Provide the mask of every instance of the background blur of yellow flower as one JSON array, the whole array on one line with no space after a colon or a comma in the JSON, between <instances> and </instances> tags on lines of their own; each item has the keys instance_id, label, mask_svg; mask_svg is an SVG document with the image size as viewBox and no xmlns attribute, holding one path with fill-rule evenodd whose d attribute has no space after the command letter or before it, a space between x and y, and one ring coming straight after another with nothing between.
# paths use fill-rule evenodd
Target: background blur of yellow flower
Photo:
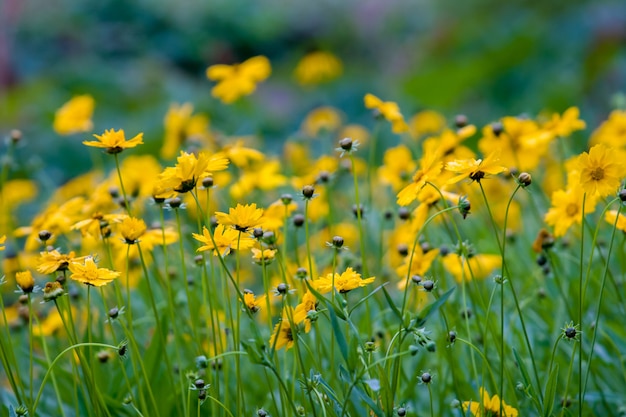
<instances>
[{"instance_id":1,"label":"background blur of yellow flower","mask_svg":"<svg viewBox=\"0 0 626 417\"><path fill-rule=\"evenodd\" d=\"M268 78L271 73L271 68L270 61L264 56L256 56L245 61L239 64L229 65L221 64L210 66L206 71L207 78L217 82L212 91L212 95L226 104L230 104L243 96L252 94L256 89L256 84Z\"/></svg>"},{"instance_id":2,"label":"background blur of yellow flower","mask_svg":"<svg viewBox=\"0 0 626 417\"><path fill-rule=\"evenodd\" d=\"M92 117L95 105L95 101L91 95L80 95L72 98L56 111L53 125L53 129L60 135L70 135L70 134L90 131L93 128Z\"/></svg>"},{"instance_id":3,"label":"background blur of yellow flower","mask_svg":"<svg viewBox=\"0 0 626 417\"><path fill-rule=\"evenodd\" d=\"M406 123L397 103L389 101L388 102L384 102L379 98L369 93L364 96L364 103L366 108L375 110L379 112L381 116L391 123L392 127L392 132L397 134L406 132L410 129Z\"/></svg>"},{"instance_id":4,"label":"background blur of yellow flower","mask_svg":"<svg viewBox=\"0 0 626 417\"><path fill-rule=\"evenodd\" d=\"M330 81L340 76L343 70L343 66L341 60L330 52L320 51L315 51L304 56L298 63L294 71L295 79L302 85L316 85L321 83Z\"/></svg>"},{"instance_id":5,"label":"background blur of yellow flower","mask_svg":"<svg viewBox=\"0 0 626 417\"><path fill-rule=\"evenodd\" d=\"M342 122L342 118L340 112L335 108L328 106L322 106L324 107L319 107L309 112L302 124L302 129L305 134L310 137L313 138L317 137L321 132L330 132L334 131L340 127Z\"/></svg>"},{"instance_id":6,"label":"background blur of yellow flower","mask_svg":"<svg viewBox=\"0 0 626 417\"><path fill-rule=\"evenodd\" d=\"M432 110L425 110L416 114L410 119L409 124L411 135L416 138L423 135L436 134L442 131L446 124L446 118L441 114Z\"/></svg>"}]
</instances>

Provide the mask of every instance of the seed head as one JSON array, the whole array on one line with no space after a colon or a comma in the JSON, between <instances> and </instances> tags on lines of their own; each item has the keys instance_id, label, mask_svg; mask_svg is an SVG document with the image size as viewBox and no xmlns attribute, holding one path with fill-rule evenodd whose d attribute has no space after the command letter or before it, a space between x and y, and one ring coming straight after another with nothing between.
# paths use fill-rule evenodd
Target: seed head
<instances>
[{"instance_id":1,"label":"seed head","mask_svg":"<svg viewBox=\"0 0 626 417\"><path fill-rule=\"evenodd\" d=\"M308 200L312 199L315 195L315 190L314 186L310 185L306 185L302 188L302 192L304 199Z\"/></svg>"}]
</instances>

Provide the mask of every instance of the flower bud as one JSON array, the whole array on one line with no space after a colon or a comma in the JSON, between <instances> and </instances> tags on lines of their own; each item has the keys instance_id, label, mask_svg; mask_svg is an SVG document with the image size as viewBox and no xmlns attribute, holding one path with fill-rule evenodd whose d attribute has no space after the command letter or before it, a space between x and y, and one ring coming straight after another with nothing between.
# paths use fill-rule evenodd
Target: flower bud
<instances>
[{"instance_id":1,"label":"flower bud","mask_svg":"<svg viewBox=\"0 0 626 417\"><path fill-rule=\"evenodd\" d=\"M528 187L532 182L532 178L530 174L526 172L523 172L519 174L518 179L519 184L523 186L524 187Z\"/></svg>"},{"instance_id":2,"label":"flower bud","mask_svg":"<svg viewBox=\"0 0 626 417\"><path fill-rule=\"evenodd\" d=\"M310 185L305 185L302 189L302 193L305 199L309 199L313 198L315 191L315 190L314 186Z\"/></svg>"}]
</instances>

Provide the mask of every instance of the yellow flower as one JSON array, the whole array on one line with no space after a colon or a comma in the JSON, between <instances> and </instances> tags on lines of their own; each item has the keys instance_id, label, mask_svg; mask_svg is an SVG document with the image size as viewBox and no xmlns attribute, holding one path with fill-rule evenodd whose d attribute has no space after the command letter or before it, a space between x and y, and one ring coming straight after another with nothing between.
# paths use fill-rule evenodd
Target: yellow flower
<instances>
[{"instance_id":1,"label":"yellow flower","mask_svg":"<svg viewBox=\"0 0 626 417\"><path fill-rule=\"evenodd\" d=\"M249 205L242 205L238 203L235 208L229 208L229 213L217 212L215 213L218 223L225 226L231 226L235 229L241 232L245 232L256 227L262 226L264 221L263 216L263 209L257 208L256 202Z\"/></svg>"},{"instance_id":2,"label":"yellow flower","mask_svg":"<svg viewBox=\"0 0 626 417\"><path fill-rule=\"evenodd\" d=\"M38 266L37 267L37 271L42 274L51 274L57 271L62 271L67 270L70 264L74 262L82 261L85 257L76 257L74 251L72 251L67 254L63 254L56 250L41 252Z\"/></svg>"},{"instance_id":3,"label":"yellow flower","mask_svg":"<svg viewBox=\"0 0 626 417\"><path fill-rule=\"evenodd\" d=\"M383 159L383 165L378 168L378 173L381 183L390 185L394 191L398 191L405 185L411 174L415 170L417 166L416 162L413 159L410 149L404 145L399 145L399 146L387 149L385 152Z\"/></svg>"},{"instance_id":4,"label":"yellow flower","mask_svg":"<svg viewBox=\"0 0 626 417\"><path fill-rule=\"evenodd\" d=\"M334 131L340 127L342 123L342 118L340 112L335 108L328 106L324 106L315 109L308 113L303 122L301 129L309 137L314 138L318 136L320 132L330 132Z\"/></svg>"},{"instance_id":5,"label":"yellow flower","mask_svg":"<svg viewBox=\"0 0 626 417\"><path fill-rule=\"evenodd\" d=\"M409 122L411 134L416 138L427 134L435 134L440 132L446 126L446 118L441 114L432 110L424 110L414 115Z\"/></svg>"},{"instance_id":6,"label":"yellow flower","mask_svg":"<svg viewBox=\"0 0 626 417\"><path fill-rule=\"evenodd\" d=\"M83 236L91 236L96 237L101 235L103 225L107 225L112 222L119 222L129 216L122 214L103 214L99 212L96 212L92 214L91 218L79 221L71 226L71 230L80 230Z\"/></svg>"},{"instance_id":7,"label":"yellow flower","mask_svg":"<svg viewBox=\"0 0 626 417\"><path fill-rule=\"evenodd\" d=\"M127 217L122 220L120 231L124 239L126 244L132 244L137 243L139 238L146 232L147 227L145 223L142 219L138 219L133 217Z\"/></svg>"},{"instance_id":8,"label":"yellow flower","mask_svg":"<svg viewBox=\"0 0 626 417\"><path fill-rule=\"evenodd\" d=\"M295 308L293 316L294 323L297 324L304 322L305 324L305 332L309 332L311 328L311 321L309 317L309 311L317 311L318 299L308 290L303 296L301 302Z\"/></svg>"},{"instance_id":9,"label":"yellow flower","mask_svg":"<svg viewBox=\"0 0 626 417\"><path fill-rule=\"evenodd\" d=\"M30 293L34 290L35 284L34 279L30 270L25 270L27 271L16 272L15 277L17 284L24 293Z\"/></svg>"},{"instance_id":10,"label":"yellow flower","mask_svg":"<svg viewBox=\"0 0 626 417\"><path fill-rule=\"evenodd\" d=\"M209 130L210 122L209 118L203 114L197 114L193 115L193 105L189 103L180 104L176 103L172 103L164 118L164 128L165 134L163 144L160 153L163 158L169 159L175 156L181 146L187 141L192 139L203 144L208 142L212 137Z\"/></svg>"},{"instance_id":11,"label":"yellow flower","mask_svg":"<svg viewBox=\"0 0 626 417\"><path fill-rule=\"evenodd\" d=\"M5 246L4 245L6 241L6 236L4 235L0 237L0 251L4 251L5 250Z\"/></svg>"},{"instance_id":12,"label":"yellow flower","mask_svg":"<svg viewBox=\"0 0 626 417\"><path fill-rule=\"evenodd\" d=\"M427 182L431 182L439 177L442 169L442 163L439 158L439 154L435 152L428 152L419 160L420 167L413 176L412 182L402 189L397 195L397 203L402 206L406 206L410 204L417 198L419 193L426 184Z\"/></svg>"},{"instance_id":13,"label":"yellow flower","mask_svg":"<svg viewBox=\"0 0 626 417\"><path fill-rule=\"evenodd\" d=\"M269 346L273 347L275 350L279 350L283 348L283 347L287 350L293 347L294 341L294 336L292 332L291 324L289 320L289 316L293 315L293 311L292 307L287 306L283 311L283 315L281 320L275 325L274 329L269 341Z\"/></svg>"},{"instance_id":14,"label":"yellow flower","mask_svg":"<svg viewBox=\"0 0 626 417\"><path fill-rule=\"evenodd\" d=\"M571 187L566 190L559 190L553 193L551 201L552 206L545 215L544 219L547 224L554 227L554 235L557 237L563 236L573 224L580 224L582 220L582 207L584 192L580 187ZM585 214L595 211L595 198L591 196L585 201Z\"/></svg>"},{"instance_id":15,"label":"yellow flower","mask_svg":"<svg viewBox=\"0 0 626 417\"><path fill-rule=\"evenodd\" d=\"M463 401L462 406L464 413L471 412L472 415L476 417L518 417L518 410L508 405L502 400L502 404L499 396L495 395L491 398L486 390L481 387L479 391L482 398L482 405L480 402L468 401ZM503 414L500 413L502 407Z\"/></svg>"},{"instance_id":16,"label":"yellow flower","mask_svg":"<svg viewBox=\"0 0 626 417\"><path fill-rule=\"evenodd\" d=\"M215 228L214 236L215 244L214 246L209 230L205 227L203 227L203 235L192 233L194 239L205 244L196 250L200 252L208 250L213 250L213 255L218 257L218 254L225 256L229 254L231 250L245 250L251 248L254 244L254 239L245 234L241 234L237 230L230 228L226 228L221 224Z\"/></svg>"},{"instance_id":17,"label":"yellow flower","mask_svg":"<svg viewBox=\"0 0 626 417\"><path fill-rule=\"evenodd\" d=\"M121 129L116 131L113 129L105 130L105 132L101 135L94 135L99 141L83 141L84 145L92 147L105 148L107 153L112 154L116 154L122 152L124 149L133 148L143 143L143 133L140 133L131 139L126 141L124 130Z\"/></svg>"},{"instance_id":18,"label":"yellow flower","mask_svg":"<svg viewBox=\"0 0 626 417\"><path fill-rule=\"evenodd\" d=\"M263 228L266 230L276 231L282 227L283 227L285 219L289 217L298 207L297 203L292 201L285 205L283 201L279 199L268 206L264 211L264 219Z\"/></svg>"},{"instance_id":19,"label":"yellow flower","mask_svg":"<svg viewBox=\"0 0 626 417\"><path fill-rule=\"evenodd\" d=\"M396 270L396 272L400 278L398 284L398 288L403 289L406 287L407 279L405 278L415 275L422 277L425 275L430 268L433 262L439 253L439 249L433 249L424 253L419 244L416 248L412 260L410 257L410 254L406 256L404 262ZM410 273L409 270L409 261L411 259L411 266Z\"/></svg>"},{"instance_id":20,"label":"yellow flower","mask_svg":"<svg viewBox=\"0 0 626 417\"><path fill-rule=\"evenodd\" d=\"M243 290L244 300L244 304L252 313L256 313L261 307L261 301L264 299L265 295L261 296L257 298L253 292L249 290Z\"/></svg>"},{"instance_id":21,"label":"yellow flower","mask_svg":"<svg viewBox=\"0 0 626 417\"><path fill-rule=\"evenodd\" d=\"M212 88L212 95L228 105L243 96L252 94L256 88L256 84L268 78L271 73L271 68L270 61L264 56L257 56L247 60L240 64L228 65L221 64L210 66L206 71L206 75L208 79L219 82Z\"/></svg>"},{"instance_id":22,"label":"yellow flower","mask_svg":"<svg viewBox=\"0 0 626 417\"><path fill-rule=\"evenodd\" d=\"M613 149L603 144L599 144L590 148L589 153L583 152L578 159L578 167L580 174L580 184L585 192L592 196L604 197L611 194L615 193L619 186L623 172L623 167L621 163Z\"/></svg>"},{"instance_id":23,"label":"yellow flower","mask_svg":"<svg viewBox=\"0 0 626 417\"><path fill-rule=\"evenodd\" d=\"M177 159L176 167L167 167L159 176L155 186L154 195L157 197L168 197L172 196L173 192L184 193L188 192L194 189L198 181L214 172L225 170L230 161L221 154L216 154L211 157L202 152L197 155L181 151L180 155Z\"/></svg>"},{"instance_id":24,"label":"yellow flower","mask_svg":"<svg viewBox=\"0 0 626 417\"><path fill-rule=\"evenodd\" d=\"M268 249L262 250L257 249L252 247L253 260L256 264L261 265L266 265L270 263L274 260L277 250Z\"/></svg>"},{"instance_id":25,"label":"yellow flower","mask_svg":"<svg viewBox=\"0 0 626 417\"><path fill-rule=\"evenodd\" d=\"M466 178L479 182L487 175L495 175L507 171L506 167L499 165L499 152L495 151L490 154L484 159L469 159L452 161L447 163L445 167L446 170L456 173L457 175L449 179L447 183L452 184L456 183Z\"/></svg>"},{"instance_id":26,"label":"yellow flower","mask_svg":"<svg viewBox=\"0 0 626 417\"><path fill-rule=\"evenodd\" d=\"M608 120L604 121L593 133L589 142L593 145L602 143L616 148L620 148L626 146L626 110L613 110L609 116Z\"/></svg>"},{"instance_id":27,"label":"yellow flower","mask_svg":"<svg viewBox=\"0 0 626 417\"><path fill-rule=\"evenodd\" d=\"M308 54L299 61L294 71L294 74L298 82L302 85L315 85L332 80L341 75L343 68L342 63L336 56L329 52L321 51L316 51Z\"/></svg>"},{"instance_id":28,"label":"yellow flower","mask_svg":"<svg viewBox=\"0 0 626 417\"><path fill-rule=\"evenodd\" d=\"M579 130L585 129L586 125L584 121L579 119L580 112L578 107L570 107L564 112L562 116L557 113L553 114L551 120L542 127L547 130L552 131L555 136L566 137L570 136L572 132Z\"/></svg>"},{"instance_id":29,"label":"yellow flower","mask_svg":"<svg viewBox=\"0 0 626 417\"><path fill-rule=\"evenodd\" d=\"M54 131L61 135L67 135L80 132L85 132L89 131L93 128L92 117L95 105L95 101L92 96L88 95L75 96L56 111L53 126Z\"/></svg>"},{"instance_id":30,"label":"yellow flower","mask_svg":"<svg viewBox=\"0 0 626 417\"><path fill-rule=\"evenodd\" d=\"M376 277L371 277L364 279L362 279L360 274L355 271L349 266L343 274L334 273L334 287L338 292L345 293L357 288L362 287L373 282ZM333 287L333 274L331 272L325 276L311 282L314 288L321 293L326 293L331 291Z\"/></svg>"},{"instance_id":31,"label":"yellow flower","mask_svg":"<svg viewBox=\"0 0 626 417\"><path fill-rule=\"evenodd\" d=\"M392 124L392 133L402 133L407 132L409 128L401 113L398 105L394 102L384 102L374 95L367 93L364 98L365 108L374 109L380 113L384 118Z\"/></svg>"},{"instance_id":32,"label":"yellow flower","mask_svg":"<svg viewBox=\"0 0 626 417\"><path fill-rule=\"evenodd\" d=\"M93 258L94 257L87 257L84 264L76 262L70 262L69 269L72 273L70 278L78 282L94 286L102 286L108 284L120 275L121 273L104 268L98 268Z\"/></svg>"},{"instance_id":33,"label":"yellow flower","mask_svg":"<svg viewBox=\"0 0 626 417\"><path fill-rule=\"evenodd\" d=\"M605 217L606 222L612 225L616 224L615 227L625 233L626 233L626 216L620 213L618 218L618 214L617 210L611 210L606 212ZM615 222L617 217L617 223Z\"/></svg>"},{"instance_id":34,"label":"yellow flower","mask_svg":"<svg viewBox=\"0 0 626 417\"><path fill-rule=\"evenodd\" d=\"M279 160L272 160L260 163L243 170L239 176L238 180L230 187L230 194L235 200L239 200L256 189L264 190L265 191L277 188L285 183L288 179L282 174L283 168Z\"/></svg>"},{"instance_id":35,"label":"yellow flower","mask_svg":"<svg viewBox=\"0 0 626 417\"><path fill-rule=\"evenodd\" d=\"M501 267L501 258L499 255L489 254L476 254L468 259L460 256L454 253L449 253L443 260L444 267L455 279L459 283L473 279L484 279L496 268Z\"/></svg>"}]
</instances>

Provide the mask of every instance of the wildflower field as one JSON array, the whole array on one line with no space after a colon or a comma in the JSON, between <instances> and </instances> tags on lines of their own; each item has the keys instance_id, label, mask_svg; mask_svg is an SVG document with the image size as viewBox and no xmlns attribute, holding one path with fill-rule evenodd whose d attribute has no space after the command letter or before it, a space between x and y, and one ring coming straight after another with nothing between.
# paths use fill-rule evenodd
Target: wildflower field
<instances>
[{"instance_id":1,"label":"wildflower field","mask_svg":"<svg viewBox=\"0 0 626 417\"><path fill-rule=\"evenodd\" d=\"M346 64L338 53L320 48L303 54L289 69L276 72L271 57L253 53L227 61L207 62L197 90L185 101L160 103L165 111L148 114L159 126L155 134L132 128L132 110L120 117L99 116L98 94L74 87L37 122L45 127L29 135L29 126L2 126L0 189L1 324L0 329L0 416L313 416L317 417L374 416L626 416L626 294L624 287L626 245L626 111L619 100L591 126L574 102L559 112L536 107L523 114L490 114L488 122L477 124L463 107L450 114L429 108L405 109L396 97L364 84L355 109L336 106L328 86L342 84ZM306 95L324 91L301 119L290 121L280 140L220 127L220 119L249 123L250 115L265 113L262 89L272 78L282 78ZM69 146L72 151L51 160L42 155L36 170L28 156L39 152L33 144L46 138ZM204 110L198 96L209 97L219 117Z\"/></svg>"}]
</instances>

